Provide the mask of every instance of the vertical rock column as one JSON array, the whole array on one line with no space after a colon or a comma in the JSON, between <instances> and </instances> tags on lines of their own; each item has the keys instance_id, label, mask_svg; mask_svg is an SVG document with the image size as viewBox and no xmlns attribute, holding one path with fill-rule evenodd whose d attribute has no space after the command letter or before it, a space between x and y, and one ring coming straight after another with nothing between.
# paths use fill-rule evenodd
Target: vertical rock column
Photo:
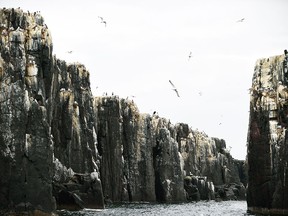
<instances>
[{"instance_id":1,"label":"vertical rock column","mask_svg":"<svg viewBox=\"0 0 288 216\"><path fill-rule=\"evenodd\" d=\"M54 162L55 166L54 185L54 193L59 208L79 209L84 207L89 208L104 208L101 180L100 179L99 162L97 147L96 122L96 114L93 105L93 98L90 87L90 75L84 65L78 63L66 65L66 62L54 59L53 67L53 71L55 75L53 90L53 100L51 102L53 109L51 126L54 143ZM66 201L71 194L73 202ZM71 170L70 174L66 175L66 170Z\"/></svg>"},{"instance_id":2,"label":"vertical rock column","mask_svg":"<svg viewBox=\"0 0 288 216\"><path fill-rule=\"evenodd\" d=\"M155 190L155 177L153 163L153 148L155 139L152 130L151 116L147 114L140 114L138 109L134 102L129 100L123 100L122 98L121 103L122 117L121 119L123 127L123 148L124 170L124 178L127 183L127 189L129 201L156 201Z\"/></svg>"},{"instance_id":3,"label":"vertical rock column","mask_svg":"<svg viewBox=\"0 0 288 216\"><path fill-rule=\"evenodd\" d=\"M124 159L122 155L123 153L123 146L122 141L123 131L122 124L121 107L119 102L119 98L114 97L110 98L103 97L105 98L97 98L96 101L95 107L97 107L98 117L97 133L98 137L98 151L101 158L101 166L100 171L101 175L101 179L103 183L103 191L106 201L110 200L114 202L119 202L123 200L127 200L127 193L125 193L126 188L123 173Z\"/></svg>"},{"instance_id":4,"label":"vertical rock column","mask_svg":"<svg viewBox=\"0 0 288 216\"><path fill-rule=\"evenodd\" d=\"M251 95L250 106L250 115L248 137L248 183L247 196L248 210L254 212L274 214L279 214L288 215L288 178L287 174L288 166L288 142L287 138L288 108L288 92L287 88L288 84L287 56L282 55L264 59L260 59L256 63L252 82L252 86L250 90Z\"/></svg>"},{"instance_id":5,"label":"vertical rock column","mask_svg":"<svg viewBox=\"0 0 288 216\"><path fill-rule=\"evenodd\" d=\"M38 14L31 15L26 13L19 9L0 9L0 16L0 93L0 169L3 174L0 180L0 208L14 210L25 211L38 209L42 211L51 212L56 208L55 201L52 195L53 152L50 127L49 127L46 103L46 98L49 94L45 86L51 84L49 78L50 67L49 63L51 59L52 51L52 44L49 32L45 25L42 17Z\"/></svg>"},{"instance_id":6,"label":"vertical rock column","mask_svg":"<svg viewBox=\"0 0 288 216\"><path fill-rule=\"evenodd\" d=\"M0 9L0 168L5 174L0 179L0 210L25 212L37 210L50 213L62 205L80 208L86 207L95 208L104 208L102 190L99 172L99 161L97 149L96 122L95 111L93 107L93 99L90 87L89 73L82 64L72 64L68 65L52 56L52 41L51 36L42 16L38 13L26 13L19 9Z\"/></svg>"},{"instance_id":7,"label":"vertical rock column","mask_svg":"<svg viewBox=\"0 0 288 216\"><path fill-rule=\"evenodd\" d=\"M169 122L164 119L160 119L157 123L157 127L155 128L156 140L156 145L153 150L154 156L155 178L155 188L157 200L163 202L181 202L186 200L184 189L184 179L182 166L181 161L182 158L178 150L178 144L175 139L171 136L169 128Z\"/></svg>"},{"instance_id":8,"label":"vertical rock column","mask_svg":"<svg viewBox=\"0 0 288 216\"><path fill-rule=\"evenodd\" d=\"M173 202L185 200L183 174L178 149L178 145L174 138L170 135L171 126L167 119L160 118L156 115L140 114L136 106L133 101L125 100L119 100L117 96L97 98L95 106L98 111L98 124L97 128L98 140L98 150L101 157L101 179L103 183L103 188L104 196L114 202L125 201L154 201Z\"/></svg>"}]
</instances>

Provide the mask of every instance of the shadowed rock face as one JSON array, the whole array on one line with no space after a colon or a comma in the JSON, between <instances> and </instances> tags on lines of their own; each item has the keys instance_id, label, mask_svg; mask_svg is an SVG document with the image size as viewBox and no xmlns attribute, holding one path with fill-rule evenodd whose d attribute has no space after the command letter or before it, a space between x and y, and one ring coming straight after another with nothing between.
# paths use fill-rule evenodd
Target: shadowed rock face
<instances>
[{"instance_id":1,"label":"shadowed rock face","mask_svg":"<svg viewBox=\"0 0 288 216\"><path fill-rule=\"evenodd\" d=\"M45 84L51 83L50 67L52 47L48 30L43 25L43 19L39 16L25 16L21 10L11 10L0 10L1 36L0 43L1 47L0 68L0 78L1 82L0 91L0 155L0 165L3 175L0 181L1 188L0 199L0 206L5 207L10 206L14 208L25 206L40 206L44 209L50 211L55 209L56 203L52 196L53 154L53 142L50 136L49 112L45 106L46 99L50 97L51 92L47 91ZM38 28L32 29L33 26Z\"/></svg>"},{"instance_id":2,"label":"shadowed rock face","mask_svg":"<svg viewBox=\"0 0 288 216\"><path fill-rule=\"evenodd\" d=\"M74 208L82 203L82 207L103 207L102 187L100 183L96 143L97 145L95 114L93 108L93 98L90 90L89 73L83 65L78 64L68 65L52 56L52 42L49 30L40 14L36 13L28 14L19 9L0 9L0 128L0 169L3 174L0 180L0 209L25 211L29 210L33 211L40 210L46 212L50 212L61 206L61 196L68 194L73 201L70 207Z\"/></svg>"},{"instance_id":3,"label":"shadowed rock face","mask_svg":"<svg viewBox=\"0 0 288 216\"><path fill-rule=\"evenodd\" d=\"M155 114L152 115L139 113L137 108L133 101L120 99L116 96L96 98L94 106L97 111L98 121L97 125L98 151L101 157L100 164L100 170L104 196L108 200L113 202L130 201L145 201L178 202L186 200L204 200L217 198L222 199L245 199L245 179L244 162L235 160L231 156L226 147L225 141L215 138L208 137L205 133L197 130L193 130L186 124L179 124L173 125L170 121ZM225 193L230 190L231 195ZM223 192L219 195L218 190Z\"/></svg>"},{"instance_id":4,"label":"shadowed rock face","mask_svg":"<svg viewBox=\"0 0 288 216\"><path fill-rule=\"evenodd\" d=\"M248 138L248 176L249 176L247 196L248 208L253 212L288 214L288 197L287 199L288 189L287 187L288 179L286 175L287 171L288 153L287 142L287 135L286 130L288 121L287 117L288 99L287 94L288 77L287 64L288 56L282 55L265 59L261 59L256 62L251 88L250 115Z\"/></svg>"},{"instance_id":5,"label":"shadowed rock face","mask_svg":"<svg viewBox=\"0 0 288 216\"><path fill-rule=\"evenodd\" d=\"M186 124L173 124L168 120L157 115L141 114L133 101L121 99L115 96L93 98L90 88L89 73L82 64L67 64L52 55L52 42L49 30L40 14L36 13L25 13L19 9L0 9L0 168L2 175L0 179L0 212L28 212L36 214L50 213L56 209L64 209L77 210L83 208L104 208L104 197L107 202L140 201L178 202L203 199L237 199L242 198L245 181L243 179L243 161L235 161L226 149L225 141L209 137L203 132L193 130Z\"/></svg>"}]
</instances>

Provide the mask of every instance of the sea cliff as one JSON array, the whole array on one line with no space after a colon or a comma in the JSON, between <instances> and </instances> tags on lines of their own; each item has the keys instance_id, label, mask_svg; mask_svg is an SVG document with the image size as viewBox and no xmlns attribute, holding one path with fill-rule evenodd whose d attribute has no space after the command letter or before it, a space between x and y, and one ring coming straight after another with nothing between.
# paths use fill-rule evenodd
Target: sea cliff
<instances>
[{"instance_id":1,"label":"sea cliff","mask_svg":"<svg viewBox=\"0 0 288 216\"><path fill-rule=\"evenodd\" d=\"M54 56L51 34L40 13L24 12L20 9L2 9L0 13L0 169L3 174L0 180L0 210L2 214L11 215L21 212L28 212L32 215L51 214L57 209L78 210L84 208L104 208L106 204L125 201L134 202L163 202L167 203L200 200L219 199L245 199L245 186L246 182L244 161L234 160L227 149L224 140L210 137L202 131L192 130L189 125L182 123L172 124L169 119L163 118L155 114L141 114L133 100L122 99L116 96L93 97L90 87L90 74L83 64L77 63L68 64Z\"/></svg>"},{"instance_id":2,"label":"sea cliff","mask_svg":"<svg viewBox=\"0 0 288 216\"><path fill-rule=\"evenodd\" d=\"M287 144L287 109L288 105L287 101L288 92L287 88L288 82L288 70L287 63L288 59L287 50L283 55L275 56L267 58L259 59L256 63L250 91L251 96L250 105L250 115L248 137L248 173L249 179L248 183L247 196L248 209L253 212L258 213L288 215L288 200L287 196L288 192L287 185L288 181L287 172L288 157Z\"/></svg>"}]
</instances>

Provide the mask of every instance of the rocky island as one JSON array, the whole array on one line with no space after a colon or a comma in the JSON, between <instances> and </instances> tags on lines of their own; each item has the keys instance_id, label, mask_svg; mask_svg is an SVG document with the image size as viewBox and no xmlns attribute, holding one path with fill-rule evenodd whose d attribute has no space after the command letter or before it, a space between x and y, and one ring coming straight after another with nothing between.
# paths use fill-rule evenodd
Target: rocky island
<instances>
[{"instance_id":1,"label":"rocky island","mask_svg":"<svg viewBox=\"0 0 288 216\"><path fill-rule=\"evenodd\" d=\"M104 208L106 203L129 202L162 202L169 203L216 199L216 200L245 199L245 188L247 181L246 162L233 159L226 147L225 140L210 137L202 131L192 130L190 126L184 123L171 124L170 120L157 115L140 113L136 105L132 100L122 99L116 96L93 97L90 87L89 71L80 63L69 64L53 56L53 45L50 31L39 13L24 12L20 9L11 9L1 8L0 13L0 168L2 174L0 180L0 211L2 215L15 215L29 212L30 215L52 215L59 209L78 210L84 208ZM250 120L256 128L259 115L264 127L256 130L269 130L267 117L268 111L262 111ZM250 187L250 206L257 206L254 202L252 187ZM275 190L282 190L283 183L275 183ZM277 162L276 169L287 169ZM263 178L263 183L268 182L267 186L271 187L269 181ZM275 180L284 178L279 174ZM284 151L279 151L274 154L284 154ZM262 166L267 159L263 157ZM254 127L249 129L254 133ZM263 168L263 173L269 169Z\"/></svg>"}]
</instances>

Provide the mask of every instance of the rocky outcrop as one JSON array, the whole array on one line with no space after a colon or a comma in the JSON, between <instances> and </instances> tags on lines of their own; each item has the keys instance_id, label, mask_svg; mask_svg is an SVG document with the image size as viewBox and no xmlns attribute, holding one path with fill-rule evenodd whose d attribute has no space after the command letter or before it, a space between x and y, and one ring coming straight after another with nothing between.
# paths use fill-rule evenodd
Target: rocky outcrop
<instances>
[{"instance_id":1,"label":"rocky outcrop","mask_svg":"<svg viewBox=\"0 0 288 216\"><path fill-rule=\"evenodd\" d=\"M93 99L90 87L89 73L82 64L75 64L66 66L65 62L57 60L55 65L54 72L58 77L53 86L58 90L53 99L53 109L51 125L51 132L54 143L54 163L60 163L60 166L55 166L55 172L53 179L56 187L60 183L66 187L62 188L54 187L55 197L58 202L57 193L62 192L65 188L66 192L75 194L82 199L84 207L95 208L103 208L103 201L102 188L99 176L99 168L98 170L99 161L97 149L96 122L96 118L93 106ZM70 169L74 172L73 175L65 175L66 169ZM75 207L71 206L72 210Z\"/></svg>"},{"instance_id":2,"label":"rocky outcrop","mask_svg":"<svg viewBox=\"0 0 288 216\"><path fill-rule=\"evenodd\" d=\"M101 157L100 169L101 177L103 183L103 192L106 199L110 199L114 202L127 201L163 201L167 202L176 201L184 201L184 196L183 181L180 164L180 158L178 154L176 142L171 139L169 128L170 123L164 119L160 118L152 118L150 115L140 114L134 102L114 97L97 98L95 105L98 115L97 133L98 137L98 151Z\"/></svg>"},{"instance_id":3,"label":"rocky outcrop","mask_svg":"<svg viewBox=\"0 0 288 216\"><path fill-rule=\"evenodd\" d=\"M116 96L110 97L100 97L95 100L94 106L97 111L98 121L97 125L98 151L101 157L100 164L100 172L103 185L103 192L106 199L113 202L129 201L133 202L138 201L150 201L177 202L187 200L205 200L217 198L222 200L231 199L245 199L245 181L244 162L240 161L234 160L226 148L225 141L215 138L208 137L205 133L197 130L193 130L186 124L181 123L174 125L168 120L157 115L141 114L133 101L120 99ZM233 196L228 194L233 192Z\"/></svg>"},{"instance_id":4,"label":"rocky outcrop","mask_svg":"<svg viewBox=\"0 0 288 216\"><path fill-rule=\"evenodd\" d=\"M40 14L36 13L26 13L19 9L0 9L0 16L0 132L0 169L3 175L0 179L0 209L22 211L34 211L51 212L61 205L62 195L70 194L71 201L73 200L71 208L79 207L103 207L103 200L101 183L99 177L96 130L95 115L93 108L93 99L90 88L89 73L82 64L68 65L52 56L52 42L49 30Z\"/></svg>"},{"instance_id":5,"label":"rocky outcrop","mask_svg":"<svg viewBox=\"0 0 288 216\"><path fill-rule=\"evenodd\" d=\"M0 214L15 215L22 211L31 215L48 215L57 209L77 210L84 208L104 208L104 202L143 201L168 203L204 199L237 199L242 198L245 181L243 177L244 161L235 161L227 150L224 140L209 137L203 132L193 130L186 124L173 124L168 120L157 115L141 114L133 101L121 99L116 96L94 98L91 92L89 74L84 65L78 63L68 64L52 55L52 41L50 32L41 14L24 12L20 9L0 9L0 169L2 173L0 180Z\"/></svg>"},{"instance_id":6,"label":"rocky outcrop","mask_svg":"<svg viewBox=\"0 0 288 216\"><path fill-rule=\"evenodd\" d=\"M248 173L249 179L248 184L247 197L248 209L253 212L272 214L288 214L288 189L287 185L288 181L288 177L286 176L288 160L287 142L288 142L286 130L288 121L287 116L288 99L287 95L288 77L288 65L287 67L288 56L286 50L285 54L268 58L260 59L256 62L251 88L250 113L248 140Z\"/></svg>"}]
</instances>

